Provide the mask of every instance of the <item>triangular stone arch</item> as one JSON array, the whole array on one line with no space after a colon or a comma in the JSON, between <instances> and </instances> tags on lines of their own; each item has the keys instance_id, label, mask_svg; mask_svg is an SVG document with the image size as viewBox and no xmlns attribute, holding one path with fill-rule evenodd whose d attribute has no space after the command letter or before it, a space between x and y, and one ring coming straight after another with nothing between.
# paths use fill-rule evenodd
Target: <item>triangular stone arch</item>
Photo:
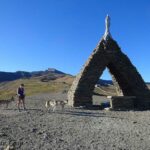
<instances>
[{"instance_id":1,"label":"triangular stone arch","mask_svg":"<svg viewBox=\"0 0 150 150\"><path fill-rule=\"evenodd\" d=\"M145 101L143 98L146 98L146 102L148 97L150 97L150 93L143 79L129 59L121 50L116 42L112 39L110 35L105 35L108 37L103 37L81 70L81 71L76 77L68 93L68 97L69 105L75 106L79 106L92 105L92 97L94 88L99 78L102 74L106 67L108 68L113 80L114 85L117 89L118 96L133 96L137 97L136 104L137 105L144 105ZM148 101L148 105L150 105L150 98Z\"/></svg>"}]
</instances>

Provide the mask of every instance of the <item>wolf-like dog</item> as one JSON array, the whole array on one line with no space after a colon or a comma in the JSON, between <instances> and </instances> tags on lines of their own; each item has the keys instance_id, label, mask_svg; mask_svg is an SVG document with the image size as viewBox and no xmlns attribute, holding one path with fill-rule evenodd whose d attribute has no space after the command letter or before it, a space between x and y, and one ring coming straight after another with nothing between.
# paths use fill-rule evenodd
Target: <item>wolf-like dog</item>
<instances>
[{"instance_id":1,"label":"wolf-like dog","mask_svg":"<svg viewBox=\"0 0 150 150\"><path fill-rule=\"evenodd\" d=\"M51 100L47 100L45 104L45 106L49 111L51 107L53 112L55 111L57 106L61 106L61 110L64 110L64 106L69 102L67 100L63 101L64 100L57 100L53 99Z\"/></svg>"},{"instance_id":2,"label":"wolf-like dog","mask_svg":"<svg viewBox=\"0 0 150 150\"><path fill-rule=\"evenodd\" d=\"M8 108L8 105L14 101L15 101L14 97L12 95L11 99L5 100L0 100L0 105L6 105L6 108Z\"/></svg>"}]
</instances>

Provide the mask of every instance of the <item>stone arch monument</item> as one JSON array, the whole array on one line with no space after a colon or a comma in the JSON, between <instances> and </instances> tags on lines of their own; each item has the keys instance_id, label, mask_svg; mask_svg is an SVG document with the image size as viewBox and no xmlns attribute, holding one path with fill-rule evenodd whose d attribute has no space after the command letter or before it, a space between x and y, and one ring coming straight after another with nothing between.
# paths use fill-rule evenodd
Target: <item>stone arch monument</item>
<instances>
[{"instance_id":1,"label":"stone arch monument","mask_svg":"<svg viewBox=\"0 0 150 150\"><path fill-rule=\"evenodd\" d=\"M81 70L81 71L76 77L68 93L68 104L72 106L83 106L92 105L92 98L93 92L95 85L99 79L106 67L107 67L112 77L113 83L116 89L118 97L129 97L129 100L134 95L134 99L133 103L134 107L146 108L150 108L150 92L144 81L141 76L138 72L129 59L121 50L117 43L113 39L111 35L109 30L110 26L110 17L107 15L105 22L106 24L106 28L104 36L102 38Z\"/></svg>"}]
</instances>

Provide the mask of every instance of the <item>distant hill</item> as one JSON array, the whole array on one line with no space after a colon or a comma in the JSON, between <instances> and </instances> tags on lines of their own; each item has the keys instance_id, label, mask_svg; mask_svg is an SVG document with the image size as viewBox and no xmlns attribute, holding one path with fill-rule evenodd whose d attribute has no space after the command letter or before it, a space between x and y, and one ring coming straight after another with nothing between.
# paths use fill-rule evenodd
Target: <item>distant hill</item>
<instances>
[{"instance_id":1,"label":"distant hill","mask_svg":"<svg viewBox=\"0 0 150 150\"><path fill-rule=\"evenodd\" d=\"M25 86L25 90L26 96L28 96L41 93L61 92L67 91L69 88L73 80L73 77L68 75L64 75L66 76L58 78L55 80L50 80L46 82L41 81L41 78L39 77L33 77L26 79L28 78L14 80L14 81L5 82L1 82L0 85L0 100L2 99L6 99L16 95L16 90L22 82Z\"/></svg>"},{"instance_id":2,"label":"distant hill","mask_svg":"<svg viewBox=\"0 0 150 150\"><path fill-rule=\"evenodd\" d=\"M110 80L98 79L100 80L96 83L102 86L106 86L113 85L113 84L112 80ZM146 82L145 81L146 85L150 86L150 82Z\"/></svg>"},{"instance_id":3,"label":"distant hill","mask_svg":"<svg viewBox=\"0 0 150 150\"><path fill-rule=\"evenodd\" d=\"M22 71L18 71L14 73L10 72L0 72L0 82L9 81L11 81L22 78L30 78L32 76L31 73Z\"/></svg>"},{"instance_id":4,"label":"distant hill","mask_svg":"<svg viewBox=\"0 0 150 150\"><path fill-rule=\"evenodd\" d=\"M54 80L60 77L63 77L65 74L66 76L66 74L58 70L51 68L46 69L48 70L42 71L38 71L28 72L24 71L10 72L2 72L1 70L0 75L0 82L11 81L19 79L25 79L33 77L40 77L41 81L46 82L44 81Z\"/></svg>"},{"instance_id":5,"label":"distant hill","mask_svg":"<svg viewBox=\"0 0 150 150\"><path fill-rule=\"evenodd\" d=\"M105 86L113 85L113 84L112 80L108 80L100 79L99 80L97 83L98 85Z\"/></svg>"}]
</instances>

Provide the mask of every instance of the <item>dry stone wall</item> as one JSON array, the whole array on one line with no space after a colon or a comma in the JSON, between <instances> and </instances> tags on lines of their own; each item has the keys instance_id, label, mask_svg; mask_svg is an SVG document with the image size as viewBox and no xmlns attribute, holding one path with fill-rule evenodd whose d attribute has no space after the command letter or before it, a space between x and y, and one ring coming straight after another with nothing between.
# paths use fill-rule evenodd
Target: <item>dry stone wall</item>
<instances>
[{"instance_id":1,"label":"dry stone wall","mask_svg":"<svg viewBox=\"0 0 150 150\"><path fill-rule=\"evenodd\" d=\"M93 52L83 67L80 72L76 77L68 93L68 95L69 105L74 106L85 106L92 105L92 96L95 84L96 84L99 78L102 74L106 67L108 68L113 80L114 85L116 88L118 96L133 96L138 97L137 102L136 100L134 106L138 106L143 104L145 100L141 99L146 97L146 102L149 102L149 106L150 104L150 93L144 81L141 76L133 65L129 59L121 50L116 42L112 38L108 38L107 40L102 39L94 50Z\"/></svg>"}]
</instances>

